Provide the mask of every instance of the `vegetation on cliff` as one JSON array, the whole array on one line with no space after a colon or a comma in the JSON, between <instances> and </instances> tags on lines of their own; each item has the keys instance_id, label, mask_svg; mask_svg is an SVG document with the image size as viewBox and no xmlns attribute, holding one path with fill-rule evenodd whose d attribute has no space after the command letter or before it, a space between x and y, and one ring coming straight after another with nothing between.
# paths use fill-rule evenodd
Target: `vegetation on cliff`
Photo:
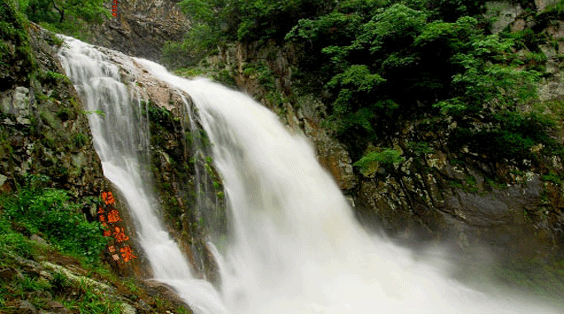
<instances>
[{"instance_id":1,"label":"vegetation on cliff","mask_svg":"<svg viewBox=\"0 0 564 314\"><path fill-rule=\"evenodd\" d=\"M487 17L481 1L411 0L406 1L362 0L327 1L311 0L280 1L206 0L183 0L179 4L194 22L185 41L168 43L164 52L176 65L193 66L206 57L225 52L228 46L237 44L257 50L270 47L265 58L245 61L241 68L219 68L218 77L233 84L235 75L252 78L269 93L261 96L280 112L287 113L289 103L298 110L304 98L312 94L326 105L321 112L324 127L348 147L358 176L366 181L379 181L390 193L355 186L355 194L393 195L396 185L413 194L402 195L411 202L405 209L392 212L403 223L416 217L427 229L442 230L438 215L420 209L437 205L424 197L432 180L445 190L463 191L455 195L461 199L469 193L487 195L494 190L509 195L506 178L527 178L531 170L540 175L543 191L539 206L523 210L515 215L530 225L551 248L562 245L562 168L555 167L563 158L562 140L557 137L564 112L561 100L541 101L537 98L537 84L548 77L546 47L561 51L561 39L549 38L545 29L564 16L562 3L535 13L533 1L520 1L528 25L492 34L493 20ZM35 307L47 308L44 298L33 299L37 291L47 291L66 307L79 312L79 302L92 302L103 308L119 309L100 293L64 284L60 291L57 271L47 270L55 279L42 280L40 273L48 268L26 269L20 277L17 270L24 267L18 256L30 261L51 262L50 257L63 257L62 250L96 262L101 243L96 224L88 224L77 210L76 195L94 193L94 189L77 191L78 180L94 162L82 155L83 148L91 144L91 138L83 128L68 129L74 119L80 120L74 94L69 92L67 78L53 71L47 71L33 56L26 17L51 29L80 37L86 35L74 30L75 25L94 22L108 13L99 0L82 2L70 1L19 0L18 5L23 14L15 10L16 3L10 0L0 4L0 89L27 86L13 94L30 103L48 104L16 121L16 115L0 112L0 170L10 172L10 185L24 185L26 169L12 170L28 163L23 157L31 153L34 160L47 160L43 165L32 164L31 172L50 175L52 181L43 189L26 187L4 200L2 207L0 244L7 250L5 262L0 267L0 278L7 288L0 290L0 307L14 309L15 300L30 300ZM187 240L202 226L183 226L178 221L184 199L194 201L195 196L176 189L169 175L186 181L185 166L175 161L188 157L179 143L185 139L162 136L165 129L177 129L174 136L185 137L184 131L165 109L152 112L154 135L152 142L170 144L165 150L153 150L153 166L163 173L155 179L164 192L161 200L168 210L166 220ZM533 279L533 286L550 278L561 292L562 263L550 260L548 271ZM158 300L146 301L132 284L125 293L135 299L138 310L144 307L140 300L150 304L149 310L165 311ZM89 231L77 236L55 228L41 229L44 218L53 226L75 224ZM534 277L530 264L517 265L518 273L505 268L501 278L516 281L528 272ZM291 51L289 71L280 72L270 65L278 61L278 50ZM41 212L53 204L59 204L49 215L30 215L21 208L35 208ZM52 243L48 248L29 240L32 234L40 234ZM434 170L443 159L460 175ZM56 158L61 150L76 154L62 163ZM203 73L202 68L182 70L188 74ZM82 237L82 242L68 243L69 237ZM413 169L420 171L409 178L403 174ZM537 266L547 264L541 259L532 261ZM112 281L103 275L94 274L103 280ZM94 305L83 305L93 313ZM460 219L454 211L450 216ZM288 79L292 84L279 83Z\"/></svg>"},{"instance_id":2,"label":"vegetation on cliff","mask_svg":"<svg viewBox=\"0 0 564 314\"><path fill-rule=\"evenodd\" d=\"M0 313L36 313L39 309L64 313L163 313L169 309L177 313L189 313L182 303L174 298L167 288L133 279L125 280L114 275L108 264L101 260L108 241L103 235L100 223L87 221L82 212L82 204L72 201L66 191L49 187L50 177L29 175L17 194L0 194Z\"/></svg>"},{"instance_id":3,"label":"vegetation on cliff","mask_svg":"<svg viewBox=\"0 0 564 314\"><path fill-rule=\"evenodd\" d=\"M78 96L68 78L64 75L54 52L62 42L51 33L42 30L27 20L13 0L1 0L0 6L0 313L35 313L42 311L61 313L163 313L170 311L177 313L189 313L187 306L176 298L169 288L155 283L118 277L108 263L109 255L105 253L109 238L104 236L99 222L95 221L97 207L101 202L99 194L104 185L101 166L93 149L86 116L82 110Z\"/></svg>"},{"instance_id":4,"label":"vegetation on cliff","mask_svg":"<svg viewBox=\"0 0 564 314\"><path fill-rule=\"evenodd\" d=\"M535 103L536 83L543 74L543 64L546 60L539 47L543 36L529 29L511 33L490 34L492 19L486 18L484 4L476 1L379 1L358 0L336 1L236 1L185 0L179 4L196 22L183 45L189 48L185 54L210 53L230 42L265 42L274 40L281 45L293 43L299 47L299 56L294 81L295 93L313 92L324 97L324 102L329 104L326 123L344 143L350 146L354 159L359 160L371 141L385 142L402 128L402 121L424 117L435 120L441 128L457 122L457 130L449 134L448 143L455 151L467 145L472 151L494 159L505 159L515 162L537 159L532 147L541 144L547 154L561 153L561 147L547 134L559 117L547 113L548 105ZM521 5L530 10L535 4L524 1Z\"/></svg>"},{"instance_id":5,"label":"vegetation on cliff","mask_svg":"<svg viewBox=\"0 0 564 314\"><path fill-rule=\"evenodd\" d=\"M554 136L562 120L561 100L538 101L537 84L547 77L545 46L559 48L559 39L550 39L545 30L550 20L561 16L561 4L556 5L536 13L533 1L520 1L524 16L535 27L509 28L494 34L491 30L497 18L487 14L485 5L478 1L395 1L371 0L315 1L311 0L291 1L184 0L179 4L195 23L182 44L172 43L164 49L165 55L175 45L186 48L185 53L198 58L214 54L235 42L257 50L271 45L292 53L291 75L270 69L265 64L277 62L275 52L260 60L244 60L244 69L232 72L232 76L253 76L266 91L277 87L274 82L290 78L290 86L277 86L282 96L268 100L283 109L285 102L296 103L298 98L312 93L326 104L323 125L347 146L359 172L365 172L370 160L377 161L371 147L378 146L385 150L394 150L405 158L421 156L417 148L425 146L428 153L438 150L453 152L484 163L501 163L523 168L548 169L547 159L564 157L564 145ZM397 136L411 127L410 145L397 146ZM562 173L552 170L553 174L560 177ZM248 72L247 69L267 69Z\"/></svg>"},{"instance_id":6,"label":"vegetation on cliff","mask_svg":"<svg viewBox=\"0 0 564 314\"><path fill-rule=\"evenodd\" d=\"M79 38L89 37L87 29L89 24L100 23L106 18L110 16L109 10L104 6L107 1L101 0L17 0L17 5L20 12L24 13L29 20L57 33L62 33Z\"/></svg>"},{"instance_id":7,"label":"vegetation on cliff","mask_svg":"<svg viewBox=\"0 0 564 314\"><path fill-rule=\"evenodd\" d=\"M498 26L505 16L482 1L466 0L354 0L332 1L301 0L291 1L185 0L178 3L193 22L184 42L170 42L162 52L178 66L179 54L189 56L178 73L187 76L210 73L218 80L244 89L273 109L294 128L301 129L307 134L327 132L346 146L354 167L356 183L347 185L346 191L355 201L357 214L372 224L378 224L388 231L429 239L454 238L457 247L468 247L470 243L485 243L501 247L509 260L517 256L538 266L549 260L561 274L559 261L563 253L562 191L564 147L561 133L564 114L561 90L546 82L559 82L562 65L563 37L560 30L563 2L551 1L546 4L532 1L507 1L497 5L515 8L514 21ZM548 96L546 89L556 90Z\"/></svg>"},{"instance_id":8,"label":"vegetation on cliff","mask_svg":"<svg viewBox=\"0 0 564 314\"><path fill-rule=\"evenodd\" d=\"M38 234L66 253L79 255L85 258L89 262L94 264L99 263L107 242L102 233L101 225L97 222L87 222L83 214L82 209L83 204L72 202L66 191L47 187L50 177L30 175L26 178L25 184L16 195L0 195L0 206L2 210L2 215L10 222L14 229L19 230L26 235ZM96 206L97 200L93 199L92 201Z\"/></svg>"}]
</instances>

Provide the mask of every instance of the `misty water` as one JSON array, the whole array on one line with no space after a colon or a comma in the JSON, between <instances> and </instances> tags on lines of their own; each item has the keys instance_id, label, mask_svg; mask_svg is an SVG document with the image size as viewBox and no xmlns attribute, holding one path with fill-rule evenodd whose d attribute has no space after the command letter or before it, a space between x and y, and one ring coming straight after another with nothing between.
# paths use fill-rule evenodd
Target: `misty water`
<instances>
[{"instance_id":1,"label":"misty water","mask_svg":"<svg viewBox=\"0 0 564 314\"><path fill-rule=\"evenodd\" d=\"M141 65L158 80L189 94L198 109L198 119L212 142L213 161L222 178L228 203L231 233L226 245L216 255L221 274L221 286L217 287L193 277L188 262L160 223L154 206L156 202L141 164L144 159L138 152L146 145L147 131L140 114L142 103L133 89L128 89L120 81L119 69L109 57L93 46L65 37L65 43L59 54L66 71L80 93L87 111L95 113L98 109L105 114L89 114L96 150L100 156L105 176L122 192L134 218L141 245L146 252L156 280L170 284L197 313L504 313L557 313L562 311L543 305L540 301L506 293L493 287L471 288L450 277L451 265L440 254L428 259L416 258L412 251L363 230L353 215L352 209L331 177L318 163L311 143L303 137L290 133L274 114L246 95L205 79L186 79L172 75L163 67L147 60L132 58L129 62Z\"/></svg>"}]
</instances>

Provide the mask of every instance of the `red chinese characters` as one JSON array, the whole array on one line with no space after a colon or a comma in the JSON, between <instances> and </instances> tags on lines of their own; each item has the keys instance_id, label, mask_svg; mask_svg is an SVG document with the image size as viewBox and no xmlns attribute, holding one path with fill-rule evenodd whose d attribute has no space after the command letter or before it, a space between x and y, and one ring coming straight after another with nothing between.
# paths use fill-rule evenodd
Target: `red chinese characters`
<instances>
[{"instance_id":1,"label":"red chinese characters","mask_svg":"<svg viewBox=\"0 0 564 314\"><path fill-rule=\"evenodd\" d=\"M115 199L111 191L103 191L101 195L103 203L98 209L97 213L98 215L98 219L101 223L104 229L102 234L106 237L113 237L112 244L108 246L108 253L115 262L120 262L121 259L124 262L128 262L137 257L130 246L125 242L129 240L129 236L125 233L125 229L122 223L123 220L120 216L119 212L115 207Z\"/></svg>"},{"instance_id":2,"label":"red chinese characters","mask_svg":"<svg viewBox=\"0 0 564 314\"><path fill-rule=\"evenodd\" d=\"M102 199L106 205L113 205L115 202L115 200L111 191L106 191L108 192L102 192L101 197L102 195Z\"/></svg>"},{"instance_id":3,"label":"red chinese characters","mask_svg":"<svg viewBox=\"0 0 564 314\"><path fill-rule=\"evenodd\" d=\"M113 17L117 17L117 8L118 2L117 0L113 0L112 11L112 15Z\"/></svg>"},{"instance_id":4,"label":"red chinese characters","mask_svg":"<svg viewBox=\"0 0 564 314\"><path fill-rule=\"evenodd\" d=\"M115 209L113 209L108 213L107 218L109 223L115 223L121 221L123 221L122 220L119 215L119 212Z\"/></svg>"},{"instance_id":5,"label":"red chinese characters","mask_svg":"<svg viewBox=\"0 0 564 314\"><path fill-rule=\"evenodd\" d=\"M129 237L125 234L124 229L125 228L115 227L113 233L114 237L118 243L120 243L129 240Z\"/></svg>"},{"instance_id":6,"label":"red chinese characters","mask_svg":"<svg viewBox=\"0 0 564 314\"><path fill-rule=\"evenodd\" d=\"M124 261L127 262L133 259L138 257L134 255L132 250L131 247L127 246L120 249L121 254Z\"/></svg>"}]
</instances>

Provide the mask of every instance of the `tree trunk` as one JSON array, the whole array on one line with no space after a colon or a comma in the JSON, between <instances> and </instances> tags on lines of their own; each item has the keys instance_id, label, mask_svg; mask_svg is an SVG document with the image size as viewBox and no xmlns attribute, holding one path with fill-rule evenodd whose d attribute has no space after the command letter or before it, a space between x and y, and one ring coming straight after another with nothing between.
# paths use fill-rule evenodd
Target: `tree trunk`
<instances>
[{"instance_id":1,"label":"tree trunk","mask_svg":"<svg viewBox=\"0 0 564 314\"><path fill-rule=\"evenodd\" d=\"M65 12L64 8L60 8L56 5L55 0L52 0L52 3L54 7L58 12L60 16L59 23L62 23L64 20Z\"/></svg>"}]
</instances>

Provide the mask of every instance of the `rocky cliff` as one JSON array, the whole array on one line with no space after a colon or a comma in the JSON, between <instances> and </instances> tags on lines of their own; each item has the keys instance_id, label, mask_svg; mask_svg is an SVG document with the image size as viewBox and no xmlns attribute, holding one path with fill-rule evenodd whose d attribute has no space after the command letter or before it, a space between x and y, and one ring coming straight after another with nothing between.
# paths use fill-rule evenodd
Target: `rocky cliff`
<instances>
[{"instance_id":1,"label":"rocky cliff","mask_svg":"<svg viewBox=\"0 0 564 314\"><path fill-rule=\"evenodd\" d=\"M224 48L219 55L206 61L219 78L229 74L239 88L251 94L277 113L293 130L310 138L318 153L318 160L333 176L343 191L349 198L359 219L370 229L381 230L408 241L419 240L446 241L461 249L485 245L492 248L508 259L518 256L523 258L542 257L549 259L563 255L564 231L562 168L561 155L541 155L542 146L533 148L536 161L526 160L517 165L503 159L484 155L469 143L460 149L454 149L446 144L445 139L459 127L447 119L423 118L418 120L400 121L399 132L379 143L373 143L369 149L379 151L388 146L400 153L397 163L373 163L366 172L353 165L350 143L340 143L322 121L327 117L321 95L306 95L294 92L300 82L293 76L296 60L300 58L299 48L291 45L280 46L273 42L267 44L261 43L235 44ZM489 14L501 16L492 31L508 28L517 31L532 27L548 39L540 46L547 60L543 64L546 73L539 85L539 101L557 101L562 99L561 74L561 22L542 23L533 19L536 13L541 12L549 3L537 3L536 12L510 3L493 2L488 4L492 9ZM564 142L559 126L550 136L561 146ZM560 105L556 104L546 110L557 112ZM525 112L532 108L521 108Z\"/></svg>"},{"instance_id":2,"label":"rocky cliff","mask_svg":"<svg viewBox=\"0 0 564 314\"><path fill-rule=\"evenodd\" d=\"M44 204L52 213L38 213L40 220L60 210L59 206L77 209L73 217L53 216L65 228L75 228L84 221L97 221L109 203L126 218L126 211L120 198L109 182L104 178L100 161L94 149L88 119L92 113L84 110L80 98L71 82L66 76L56 53L64 41L27 20L14 9L13 1L2 1L0 5L1 17L0 40L0 82L0 209L2 213L0 239L2 248L0 267L1 296L0 313L66 313L92 311L99 307L124 313L190 312L189 308L165 285L131 278L126 283L121 275L146 279L149 271L145 266L142 253L138 248L133 238L126 243L132 247L135 258L116 251L113 242L109 238L106 246L102 243L103 252L91 251L102 256L92 259L104 261L102 265L89 265L81 258L68 256L45 235L25 221L14 221L12 200L31 201L34 206L42 206L42 200L32 198L38 190L29 190L28 183L38 177L47 194L62 197L63 203ZM186 244L187 254L203 240L193 233L182 238L192 241ZM130 235L136 234L130 223L119 223L119 229ZM197 267L205 258L201 256L193 265L204 276L204 267ZM48 232L66 234L53 225ZM156 152L164 142L154 143ZM113 192L117 196L115 200L108 197ZM21 208L24 214L31 209ZM65 239L70 243L76 239Z\"/></svg>"},{"instance_id":3,"label":"rocky cliff","mask_svg":"<svg viewBox=\"0 0 564 314\"><path fill-rule=\"evenodd\" d=\"M447 240L462 249L482 244L493 245L506 256L538 256L549 258L562 255L564 250L562 163L560 156L540 157L538 163L511 164L504 160L488 158L468 147L456 151L446 146L444 140L457 126L450 121L422 119L404 123L397 134L383 143L373 143L372 149L392 147L401 153L401 162L393 164L376 163L363 173L356 167L348 143L339 142L331 130L323 126L327 108L318 95L298 95L292 91L295 84L293 66L300 53L296 47L271 45L241 44L227 47L217 56L208 60L216 72L233 79L233 83L279 114L292 131L309 137L316 149L319 161L330 173L351 202L358 217L368 228L381 229L403 239ZM0 73L2 112L0 118L0 188L6 192L16 190L21 179L28 173L40 173L53 177L53 185L72 191L77 199L89 196L98 198L101 192L112 189L103 178L98 160L92 147L86 113L81 111L80 102L71 84L64 76L54 54L61 41L32 25L28 30L33 34L31 44L26 46L23 34L3 38L10 48L3 51ZM204 240L210 230L197 204L223 209L220 179L210 166L213 162L208 158L197 158L197 151L189 144L206 137L191 132L186 112L177 105L183 96L141 75L134 78L124 72L125 79L137 83L144 90L150 134L151 167L164 218L200 276L217 281L214 263ZM164 41L181 39L188 22L171 1L136 2L127 0L118 2L117 16L98 28L95 43L137 56L159 61ZM561 81L561 55L563 51L561 22L555 21L544 26L543 32L556 41L541 46L546 57L546 74L540 84L540 100L561 100L564 90ZM497 11L507 19L495 27L501 29L507 27L517 30L535 26L527 12L513 5L503 4L507 9ZM197 165L209 171L208 183L197 182L194 176ZM126 274L147 275L147 270L141 266L120 270ZM203 198L195 193L199 184L211 186L210 193ZM95 218L96 206L86 205L85 212ZM551 135L562 145L564 141L561 131ZM547 5L538 3L538 10ZM129 225L129 234L135 234Z\"/></svg>"},{"instance_id":4,"label":"rocky cliff","mask_svg":"<svg viewBox=\"0 0 564 314\"><path fill-rule=\"evenodd\" d=\"M144 58L155 61L160 61L162 56L162 49L166 41L180 41L189 25L187 18L175 4L179 1L169 0L143 1L130 0L115 1L115 15L107 19L100 26L92 26L94 34L91 43L120 51L129 55ZM110 9L110 2L108 2L108 9Z\"/></svg>"},{"instance_id":5,"label":"rocky cliff","mask_svg":"<svg viewBox=\"0 0 564 314\"><path fill-rule=\"evenodd\" d=\"M82 203L82 211L86 219L119 228L120 237L109 228L107 248L103 254L105 262L119 275L146 278L151 276L143 252L136 242L135 226L131 223L125 203L120 195L103 176L101 165L93 146L88 120L89 115L104 114L84 110L79 96L64 71L56 54L63 42L60 38L34 24L29 23L6 2L2 2L3 16L9 27L2 27L2 48L0 105L0 184L2 196L16 194L30 176L44 175L50 187L70 192L72 202ZM206 243L209 230L198 207L222 211L223 203L220 180L205 152L205 147L197 147L193 143L206 143L205 132L190 122L185 103L189 98L150 78L143 71L135 72L125 66L121 67L123 81L136 89L145 107L144 112L149 148L147 152L162 216L190 262L195 275L218 283L216 266ZM141 3L121 1L118 17L108 22L98 38L104 44L117 47L131 54L157 60L164 41L183 31L185 19L171 10L173 3ZM26 256L34 266L29 275L44 273L52 277L67 273L66 266L49 258ZM150 293L172 301L173 306L184 306L165 285L139 281L137 285L144 286ZM145 300L132 306L139 312L152 312L156 306ZM123 55L105 50L117 65L125 63ZM195 179L196 169L207 171L207 175ZM15 310L26 306L15 301L9 306ZM79 275L86 271L71 271L67 277ZM18 280L17 276L7 275L5 281ZM131 256L118 249L131 248ZM21 267L16 263L9 269ZM146 44L153 41L154 46Z\"/></svg>"}]
</instances>

